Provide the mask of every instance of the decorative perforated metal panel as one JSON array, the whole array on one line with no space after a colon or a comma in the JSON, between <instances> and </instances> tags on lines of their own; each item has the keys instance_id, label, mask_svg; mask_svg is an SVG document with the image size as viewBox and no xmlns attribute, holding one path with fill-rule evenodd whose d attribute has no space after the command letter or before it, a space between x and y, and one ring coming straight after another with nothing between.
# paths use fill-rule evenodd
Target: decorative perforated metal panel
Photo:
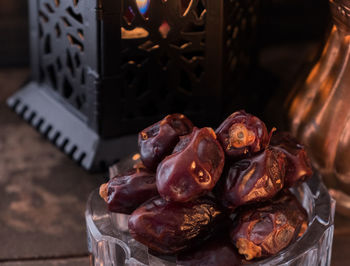
<instances>
[{"instance_id":1,"label":"decorative perforated metal panel","mask_svg":"<svg viewBox=\"0 0 350 266\"><path fill-rule=\"evenodd\" d=\"M134 97L140 104L138 109L128 105L124 111L126 116L133 114L137 116L141 114L154 115L164 112L171 112L180 107L184 109L193 103L192 96L199 95L199 91L206 89L204 84L205 74L206 35L205 26L207 13L206 2L201 0L187 1L148 1L149 5L148 10L143 13L134 0L126 0L122 6L122 36L121 71L125 84L121 89L124 96L126 91L135 91ZM139 38L133 37L138 34Z\"/></svg>"},{"instance_id":2,"label":"decorative perforated metal panel","mask_svg":"<svg viewBox=\"0 0 350 266\"><path fill-rule=\"evenodd\" d=\"M65 100L86 116L87 104L86 86L85 47L85 27L84 22L88 13L84 12L82 1L77 0L73 1L61 0L39 0L38 12L39 18L38 24L39 34L39 82L47 85L46 88L54 91L58 94Z\"/></svg>"}]
</instances>

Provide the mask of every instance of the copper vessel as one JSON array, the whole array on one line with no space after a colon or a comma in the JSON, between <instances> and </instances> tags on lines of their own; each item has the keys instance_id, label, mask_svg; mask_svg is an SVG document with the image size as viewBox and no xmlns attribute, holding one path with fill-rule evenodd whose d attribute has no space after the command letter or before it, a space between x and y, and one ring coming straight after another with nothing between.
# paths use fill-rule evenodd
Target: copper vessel
<instances>
[{"instance_id":1,"label":"copper vessel","mask_svg":"<svg viewBox=\"0 0 350 266\"><path fill-rule=\"evenodd\" d=\"M312 159L317 170L324 176L324 180L329 187L331 193L337 201L337 210L350 217L350 0L330 0L330 6L334 24L320 58L303 82L297 86L293 93L287 102L288 110L288 116L292 133L307 145Z\"/></svg>"}]
</instances>

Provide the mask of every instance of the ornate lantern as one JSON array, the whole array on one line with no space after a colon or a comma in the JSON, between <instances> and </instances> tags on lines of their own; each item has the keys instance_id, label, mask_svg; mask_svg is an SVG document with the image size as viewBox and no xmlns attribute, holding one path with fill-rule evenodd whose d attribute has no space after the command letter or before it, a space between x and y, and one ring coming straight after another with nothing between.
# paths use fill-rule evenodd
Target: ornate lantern
<instances>
[{"instance_id":1,"label":"ornate lantern","mask_svg":"<svg viewBox=\"0 0 350 266\"><path fill-rule=\"evenodd\" d=\"M159 119L167 113L183 112L200 125L201 120L214 119L219 116L222 109L224 97L229 97L235 82L244 72L248 64L254 26L256 21L257 0L94 0L30 0L30 19L31 65L32 75L31 82L8 100L8 104L64 151L87 169L93 170L110 163L136 149L135 133L147 125Z\"/></svg>"}]
</instances>

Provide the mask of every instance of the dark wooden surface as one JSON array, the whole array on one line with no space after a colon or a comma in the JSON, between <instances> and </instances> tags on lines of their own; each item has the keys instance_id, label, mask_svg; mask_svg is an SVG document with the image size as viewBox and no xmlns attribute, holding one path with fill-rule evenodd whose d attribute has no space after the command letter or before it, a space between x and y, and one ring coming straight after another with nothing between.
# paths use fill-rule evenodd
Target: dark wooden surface
<instances>
[{"instance_id":1,"label":"dark wooden surface","mask_svg":"<svg viewBox=\"0 0 350 266\"><path fill-rule=\"evenodd\" d=\"M12 93L17 90L27 77L28 73L27 69L0 69L0 211L0 264L10 266L33 266L38 265L77 266L90 264L87 252L84 213L86 201L89 193L103 181L103 174L91 175L84 171L47 141L40 136L35 130L5 106L5 99ZM336 215L332 262L333 266L350 265L350 219Z\"/></svg>"},{"instance_id":2,"label":"dark wooden surface","mask_svg":"<svg viewBox=\"0 0 350 266\"><path fill-rule=\"evenodd\" d=\"M6 262L6 265L88 265L88 258L86 242L86 233L84 215L85 206L88 194L102 182L102 175L89 175L42 137L30 126L5 106L5 99L18 88L27 77L28 70L0 70L0 211L0 264Z\"/></svg>"}]
</instances>

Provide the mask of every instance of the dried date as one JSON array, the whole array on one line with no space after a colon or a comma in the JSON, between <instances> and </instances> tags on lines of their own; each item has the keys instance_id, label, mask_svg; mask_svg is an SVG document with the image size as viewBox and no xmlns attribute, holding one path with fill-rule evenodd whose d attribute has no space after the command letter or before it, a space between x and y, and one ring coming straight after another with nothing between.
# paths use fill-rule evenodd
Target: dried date
<instances>
[{"instance_id":1,"label":"dried date","mask_svg":"<svg viewBox=\"0 0 350 266\"><path fill-rule=\"evenodd\" d=\"M143 203L154 196L158 195L158 191L157 191L155 174L143 168L139 168L129 172L125 174L118 175L111 179L108 183L101 185L100 190L100 196L107 202L109 211L127 214L131 213Z\"/></svg>"},{"instance_id":2,"label":"dried date","mask_svg":"<svg viewBox=\"0 0 350 266\"><path fill-rule=\"evenodd\" d=\"M213 189L221 175L224 164L224 153L216 138L214 131L210 128L201 128L203 129L194 128L192 134L187 136L183 137L175 148L173 154L165 158L158 166L156 177L157 187L159 192L162 197L169 201L173 201L184 202L189 201L205 194Z\"/></svg>"},{"instance_id":3,"label":"dried date","mask_svg":"<svg viewBox=\"0 0 350 266\"><path fill-rule=\"evenodd\" d=\"M155 171L160 161L163 160L165 156L171 154L175 146L178 142L180 136L186 135L192 132L193 125L191 121L186 117L182 114L173 114L167 116L162 120L143 130L139 134L138 140L140 151L141 159L145 166L149 169Z\"/></svg>"},{"instance_id":4,"label":"dried date","mask_svg":"<svg viewBox=\"0 0 350 266\"><path fill-rule=\"evenodd\" d=\"M268 200L272 198L283 188L285 172L285 155L280 151L272 147L269 147L261 153L250 158L239 161L232 165L227 172L226 176L221 177L226 179L222 180L221 187L219 187L217 194L221 199L224 206L232 210L233 210L240 206L247 204L255 203Z\"/></svg>"},{"instance_id":5,"label":"dried date","mask_svg":"<svg viewBox=\"0 0 350 266\"><path fill-rule=\"evenodd\" d=\"M281 132L276 134L272 136L271 141L271 145L282 151L286 156L286 163L285 186L286 188L291 187L305 181L312 176L313 171L312 170L311 164L306 152L305 147L301 144L293 137L289 133L285 132Z\"/></svg>"},{"instance_id":6,"label":"dried date","mask_svg":"<svg viewBox=\"0 0 350 266\"><path fill-rule=\"evenodd\" d=\"M289 245L292 241L301 236L306 230L308 225L307 214L297 199L290 192L282 193L277 200L257 208L251 208L238 213L235 223L231 230L230 235L232 243L236 246L240 254L244 255L247 260L266 257L276 254Z\"/></svg>"},{"instance_id":7,"label":"dried date","mask_svg":"<svg viewBox=\"0 0 350 266\"><path fill-rule=\"evenodd\" d=\"M216 133L218 137L218 140L221 144L227 156L232 159L235 160L241 159L245 157L248 157L264 149L268 144L270 136L264 123L260 119L253 115L249 114L242 110L234 113L231 115L217 128Z\"/></svg>"},{"instance_id":8,"label":"dried date","mask_svg":"<svg viewBox=\"0 0 350 266\"><path fill-rule=\"evenodd\" d=\"M213 231L215 227L223 218L223 212L213 200L209 198L200 198L190 202L183 203L173 202L169 202L160 197L156 197L148 201L132 213L129 219L129 231L133 238L147 246L151 249L162 254L172 254L189 247L201 238L205 237Z\"/></svg>"}]
</instances>

